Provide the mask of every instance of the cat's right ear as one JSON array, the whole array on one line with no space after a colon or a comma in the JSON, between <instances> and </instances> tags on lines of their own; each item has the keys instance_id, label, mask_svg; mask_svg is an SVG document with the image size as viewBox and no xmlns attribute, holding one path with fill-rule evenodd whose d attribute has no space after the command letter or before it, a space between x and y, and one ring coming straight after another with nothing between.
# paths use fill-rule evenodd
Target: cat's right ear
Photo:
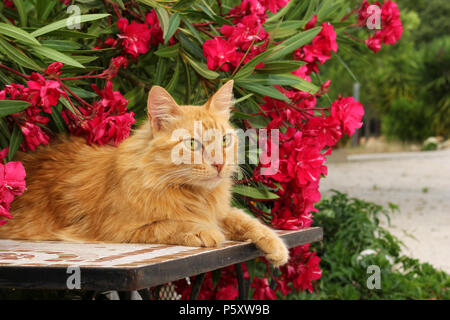
<instances>
[{"instance_id":1,"label":"cat's right ear","mask_svg":"<svg viewBox=\"0 0 450 320\"><path fill-rule=\"evenodd\" d=\"M153 86L150 91L148 97L147 105L148 113L149 120L155 133L156 132L168 127L169 123L177 119L182 113L181 109L169 93L163 88L159 86Z\"/></svg>"}]
</instances>

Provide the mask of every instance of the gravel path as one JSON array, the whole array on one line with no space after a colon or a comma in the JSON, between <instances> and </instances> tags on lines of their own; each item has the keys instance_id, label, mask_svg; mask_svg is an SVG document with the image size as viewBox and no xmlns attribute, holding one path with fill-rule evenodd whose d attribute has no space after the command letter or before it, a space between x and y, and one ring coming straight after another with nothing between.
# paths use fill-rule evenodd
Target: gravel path
<instances>
[{"instance_id":1,"label":"gravel path","mask_svg":"<svg viewBox=\"0 0 450 320\"><path fill-rule=\"evenodd\" d=\"M391 226L384 225L408 247L404 249L405 253L424 262L429 262L437 268L450 273L450 150L427 152L357 155L343 156L340 149L338 154L330 158L328 164L328 177L322 180L320 188L324 195L328 194L330 189L336 189L347 193L351 196L370 201L386 206L390 202L398 205L401 211L391 215ZM342 158L347 161L341 162Z\"/></svg>"}]
</instances>

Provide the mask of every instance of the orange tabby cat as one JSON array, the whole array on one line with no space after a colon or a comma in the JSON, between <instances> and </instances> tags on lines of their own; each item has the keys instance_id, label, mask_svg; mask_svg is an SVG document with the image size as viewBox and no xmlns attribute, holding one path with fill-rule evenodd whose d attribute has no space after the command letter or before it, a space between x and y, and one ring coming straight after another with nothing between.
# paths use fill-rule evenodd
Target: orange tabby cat
<instances>
[{"instance_id":1,"label":"orange tabby cat","mask_svg":"<svg viewBox=\"0 0 450 320\"><path fill-rule=\"evenodd\" d=\"M0 238L46 240L158 243L211 247L220 245L225 239L236 240L250 240L266 253L267 259L277 266L287 263L288 251L285 245L273 231L242 211L230 206L232 180L231 176L238 167L235 163L227 162L221 164L204 160L196 164L175 164L170 160L173 148L181 142L172 140L173 130L183 128L195 137L194 121L201 121L202 129L217 129L224 135L232 129L229 120L233 82L229 81L203 106L178 106L169 93L160 87L154 86L149 93L148 102L149 121L117 147L87 145L82 138L63 138L49 146L41 147L37 151L18 155L27 171L27 191L13 202L11 211L14 219L0 228ZM233 132L220 141L225 160L227 152L237 153L237 138ZM198 140L190 139L185 144L193 150L204 147Z\"/></svg>"}]
</instances>

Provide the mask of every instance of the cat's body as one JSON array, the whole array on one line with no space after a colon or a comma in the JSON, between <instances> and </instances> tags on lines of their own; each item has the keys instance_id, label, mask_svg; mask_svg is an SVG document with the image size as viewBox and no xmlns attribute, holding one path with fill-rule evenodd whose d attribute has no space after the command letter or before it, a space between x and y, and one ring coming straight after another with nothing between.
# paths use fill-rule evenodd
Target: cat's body
<instances>
[{"instance_id":1,"label":"cat's body","mask_svg":"<svg viewBox=\"0 0 450 320\"><path fill-rule=\"evenodd\" d=\"M286 247L273 231L240 210L231 207L231 176L236 168L236 164L226 163L222 164L210 163L174 165L170 160L172 148L178 143L170 139L173 130L182 126L190 129L195 121L200 121L205 129L213 128L222 132L231 129L228 119L228 109L231 102L231 85L227 84L203 107L187 106L179 107L163 89L158 87L149 94L149 115L151 119L117 147L107 146L88 146L82 138L63 138L49 146L40 148L35 152L18 155L27 171L27 191L12 203L12 220L0 228L0 238L47 240L161 243L195 246L215 246L226 240L251 240L267 254L267 258L276 265L285 264L288 256ZM237 151L235 144L223 149L225 153Z\"/></svg>"}]
</instances>

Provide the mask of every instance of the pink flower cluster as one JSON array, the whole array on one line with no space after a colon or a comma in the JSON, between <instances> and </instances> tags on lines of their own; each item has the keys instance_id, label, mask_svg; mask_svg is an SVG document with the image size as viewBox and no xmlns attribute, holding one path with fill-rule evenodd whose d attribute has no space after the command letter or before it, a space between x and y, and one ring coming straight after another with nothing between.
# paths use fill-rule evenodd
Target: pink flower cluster
<instances>
[{"instance_id":1,"label":"pink flower cluster","mask_svg":"<svg viewBox=\"0 0 450 320\"><path fill-rule=\"evenodd\" d=\"M88 144L95 143L100 145L111 144L116 146L122 141L129 136L131 126L135 121L133 112L127 112L126 106L128 102L119 91L114 91L112 82L108 80L106 86L103 91L93 84L92 87L101 99L93 103L91 107L85 108L79 108L82 113L81 117L74 115L71 111L66 110L62 113L63 117L66 122L71 133L75 135L85 137Z\"/></svg>"},{"instance_id":2,"label":"pink flower cluster","mask_svg":"<svg viewBox=\"0 0 450 320\"><path fill-rule=\"evenodd\" d=\"M48 144L50 138L40 126L49 122L48 114L52 113L52 107L57 105L60 97L68 95L60 88L60 84L58 81L45 79L43 75L38 73L32 73L25 85L13 83L5 86L4 90L0 90L0 100L20 100L28 102L32 104L25 111L11 115L12 119L19 125L24 136L24 140L21 146L22 150L35 150L37 146ZM61 62L54 62L46 70L46 74L54 74L58 73L62 66Z\"/></svg>"},{"instance_id":3,"label":"pink flower cluster","mask_svg":"<svg viewBox=\"0 0 450 320\"><path fill-rule=\"evenodd\" d=\"M322 28L319 34L313 39L311 44L305 45L294 51L294 58L309 63L305 66L301 67L300 69L307 77L312 71L318 73L317 61L322 64L331 58L331 51L337 52L338 46L336 40L336 34L333 27L330 23L322 23ZM315 27L317 23L317 15L315 15L310 22L306 23L305 30L307 30Z\"/></svg>"},{"instance_id":4,"label":"pink flower cluster","mask_svg":"<svg viewBox=\"0 0 450 320\"><path fill-rule=\"evenodd\" d=\"M390 0L386 0L382 6L378 1L373 4L377 6L381 9L381 29L377 31L365 41L366 45L375 53L381 49L382 43L392 45L399 41L403 32L403 28L400 16L400 11L396 3ZM373 18L374 13L369 10L370 3L366 0L364 0L361 5L358 16L358 24L361 26L366 26L367 21L369 18Z\"/></svg>"},{"instance_id":5,"label":"pink flower cluster","mask_svg":"<svg viewBox=\"0 0 450 320\"><path fill-rule=\"evenodd\" d=\"M163 43L163 33L158 20L155 10L153 10L146 14L146 23L139 23L135 21L129 23L127 19L121 18L118 20L117 25L121 33L118 36L121 45L125 53L130 54L133 58L137 58L140 55L149 52L150 46L154 46ZM114 45L117 43L111 38L108 40L110 45Z\"/></svg>"},{"instance_id":6,"label":"pink flower cluster","mask_svg":"<svg viewBox=\"0 0 450 320\"><path fill-rule=\"evenodd\" d=\"M230 266L221 269L220 280L214 285L213 277L213 273L211 272L206 273L198 299L201 300L235 300L238 296L238 291L237 287L238 285L235 267L234 266ZM185 300L189 299L192 288L184 278L174 283L179 294L181 294L181 299ZM246 264L241 263L244 273L244 278L249 280L249 275L246 268Z\"/></svg>"},{"instance_id":7,"label":"pink flower cluster","mask_svg":"<svg viewBox=\"0 0 450 320\"><path fill-rule=\"evenodd\" d=\"M212 70L221 70L226 72L237 68L244 65L253 58L265 50L269 40L269 35L265 30L263 24L267 18L266 11L269 10L274 13L287 4L290 0L243 0L240 5L230 10L230 15L234 16L233 24L228 25L224 25L219 29L223 36L218 36L204 42L203 47L203 54L206 58L208 68Z\"/></svg>"},{"instance_id":8,"label":"pink flower cluster","mask_svg":"<svg viewBox=\"0 0 450 320\"><path fill-rule=\"evenodd\" d=\"M311 212L315 212L314 204L320 200L319 183L321 176L327 174L327 169L324 165L327 155L331 153L331 147L335 145L345 133L351 136L357 128L362 126L361 120L364 113L362 105L351 97L338 98L331 106L330 115L313 116L311 112L317 102L315 96L299 91L285 91L285 95L292 98L293 105L267 97L261 107L272 120L267 128L272 129L286 127L285 133L280 133L280 138L278 150L279 156L278 165L279 169L277 173L269 176L260 175L260 167L270 167L270 163L256 168L255 175L258 180L274 188L278 189L277 194L281 197L274 202L272 224L276 228L293 230L310 227L312 223ZM277 147L269 141L267 147L269 151ZM329 81L322 86L322 92L329 83ZM293 99L294 95L299 96L298 100Z\"/></svg>"},{"instance_id":9,"label":"pink flower cluster","mask_svg":"<svg viewBox=\"0 0 450 320\"><path fill-rule=\"evenodd\" d=\"M25 177L26 175L25 170L21 162L18 161L14 162L9 162L5 164L0 163L0 226L5 224L9 220L4 220L13 218L10 213L10 205L13 200L15 196L21 195L26 189ZM9 147L0 151L0 160L6 157Z\"/></svg>"}]
</instances>

